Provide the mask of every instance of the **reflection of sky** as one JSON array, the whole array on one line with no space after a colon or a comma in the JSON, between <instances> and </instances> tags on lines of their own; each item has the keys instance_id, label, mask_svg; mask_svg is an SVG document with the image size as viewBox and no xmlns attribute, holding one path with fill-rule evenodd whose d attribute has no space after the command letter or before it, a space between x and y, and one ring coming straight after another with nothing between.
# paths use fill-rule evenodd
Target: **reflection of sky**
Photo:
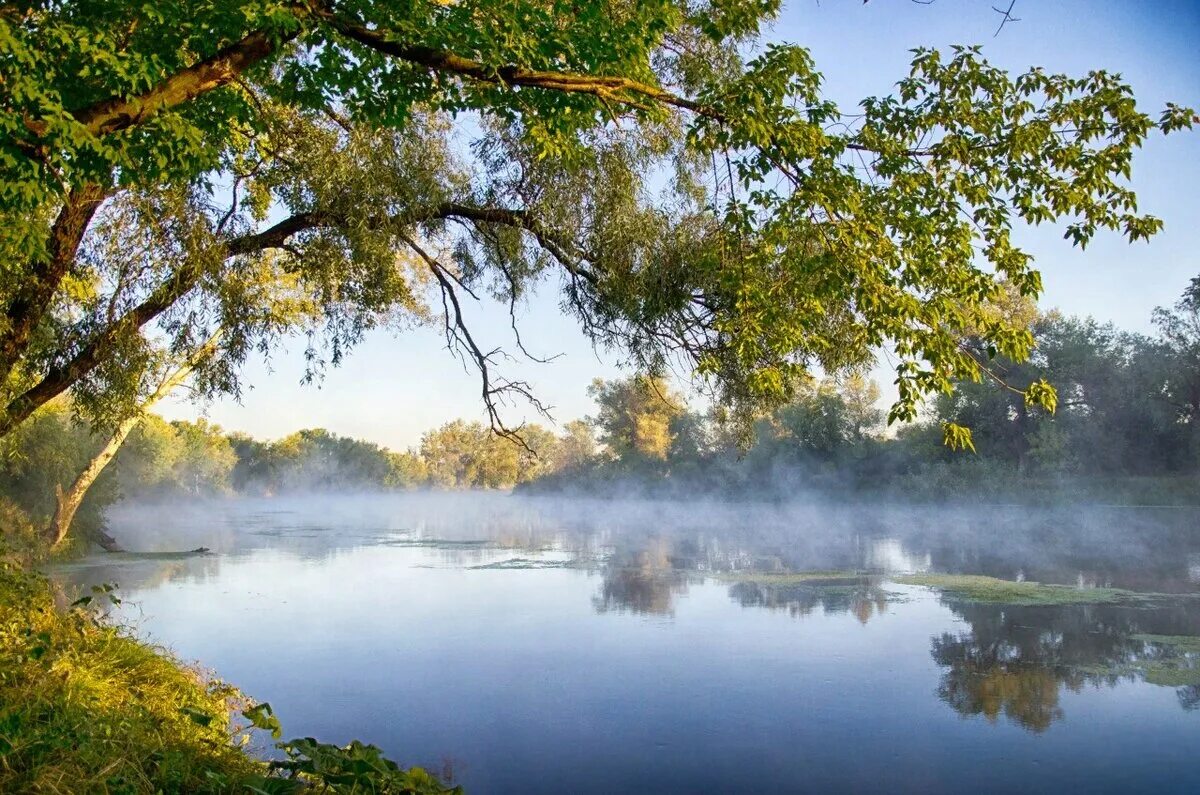
<instances>
[{"instance_id":1,"label":"reflection of sky","mask_svg":"<svg viewBox=\"0 0 1200 795\"><path fill-rule=\"evenodd\" d=\"M141 631L275 706L289 734L342 742L355 736L375 742L401 761L441 768L446 759L470 792L529 792L869 790L958 791L1153 789L1200 789L1200 767L1193 765L1200 714L1181 710L1174 689L1127 680L1110 687L1054 691L1063 718L1039 735L1013 722L961 716L936 695L948 669L931 658L931 639L945 634L982 638L976 627L925 589L886 584L902 596L864 625L851 609L820 610L796 619L786 612L738 605L727 582L694 580L672 595L670 612L598 611L594 600L605 580L601 570L468 568L480 562L563 554L558 550L436 548L365 541L369 527L388 540L406 523L376 521L407 512L399 502L348 519L342 544L332 542L340 527L310 510L275 514L302 537L257 534L245 547L234 530L232 553L167 561L136 561L136 567L174 567L170 577L125 581L123 612ZM676 550L658 533L652 555L625 556L650 570L670 564ZM497 517L512 507L484 501L475 507L494 524L475 538L505 533ZM448 520L424 528L442 538L469 539L468 527ZM911 566L904 548L882 543L871 554ZM607 540L620 547L619 534L609 526Z\"/></svg>"},{"instance_id":2,"label":"reflection of sky","mask_svg":"<svg viewBox=\"0 0 1200 795\"><path fill-rule=\"evenodd\" d=\"M866 568L887 573L908 574L928 571L932 564L929 552L907 552L899 538L886 538L870 540L865 560Z\"/></svg>"},{"instance_id":3,"label":"reflection of sky","mask_svg":"<svg viewBox=\"0 0 1200 795\"><path fill-rule=\"evenodd\" d=\"M1200 514L1197 509L1115 509L1093 506L1039 509L1003 507L929 507L745 504L696 501L685 504L647 501L527 499L496 494L339 495L119 505L109 515L110 531L125 548L140 552L182 551L202 547L225 553L274 548L320 557L342 548L373 544L437 546L443 565L483 565L494 562L493 549L509 550L509 559L550 552L591 565L617 553L623 560L652 548L674 568L691 571L867 570L896 573L935 571L984 574L1009 579L1119 587L1150 591L1193 592L1200 590L1195 568L1200 542L1193 529Z\"/></svg>"}]
</instances>

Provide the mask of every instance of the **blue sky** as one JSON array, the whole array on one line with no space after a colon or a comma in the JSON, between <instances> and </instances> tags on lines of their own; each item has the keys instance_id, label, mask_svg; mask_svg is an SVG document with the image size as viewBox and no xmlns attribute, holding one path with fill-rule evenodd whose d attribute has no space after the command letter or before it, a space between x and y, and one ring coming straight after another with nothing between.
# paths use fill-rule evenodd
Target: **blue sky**
<instances>
[{"instance_id":1,"label":"blue sky","mask_svg":"<svg viewBox=\"0 0 1200 795\"><path fill-rule=\"evenodd\" d=\"M1000 18L989 0L937 0L931 6L900 0L791 0L771 32L772 38L808 46L824 76L827 93L848 109L865 96L887 94L907 70L912 47L982 44L988 60L1014 71L1038 64L1051 71L1081 73L1097 67L1120 72L1133 87L1143 109L1156 114L1167 100L1200 107L1200 2L1089 0L1017 0L1013 14L1020 19L993 37ZM161 404L160 411L170 419L204 416L228 429L271 439L304 427L321 427L400 449L419 443L421 432L453 418L484 419L477 377L449 355L435 330L375 331L318 385L302 385L304 341L298 339L273 355L269 364L255 359L246 365L243 399L200 404L177 398ZM1022 232L1021 240L1036 257L1046 288L1041 305L1113 321L1125 328L1146 331L1153 307L1173 303L1188 280L1200 273L1200 132L1153 138L1135 158L1133 179L1142 210L1164 219L1165 230L1148 244L1128 245L1114 234L1102 234L1082 253L1061 239L1061 231L1049 226ZM513 363L504 373L530 381L561 423L593 410L585 391L592 378L619 375L620 352L594 352L573 321L559 314L557 291L549 284L522 307L521 326L526 344L535 355L563 354L551 364ZM506 310L483 306L470 314L478 337L513 348ZM531 415L525 406L513 406L508 415L514 422ZM874 375L887 394L891 373L880 367Z\"/></svg>"}]
</instances>

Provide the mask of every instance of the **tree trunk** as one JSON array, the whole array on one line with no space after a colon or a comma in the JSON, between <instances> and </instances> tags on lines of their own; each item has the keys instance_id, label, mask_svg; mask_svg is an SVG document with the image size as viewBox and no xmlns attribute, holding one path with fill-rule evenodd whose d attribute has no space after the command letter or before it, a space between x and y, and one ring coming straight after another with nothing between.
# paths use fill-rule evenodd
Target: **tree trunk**
<instances>
[{"instance_id":1,"label":"tree trunk","mask_svg":"<svg viewBox=\"0 0 1200 795\"><path fill-rule=\"evenodd\" d=\"M7 321L0 336L0 384L5 383L28 346L34 329L46 314L61 283L74 261L80 245L94 214L105 198L105 191L98 185L88 184L68 193L50 231L45 255L30 262L17 290L3 308Z\"/></svg>"},{"instance_id":2,"label":"tree trunk","mask_svg":"<svg viewBox=\"0 0 1200 795\"><path fill-rule=\"evenodd\" d=\"M61 485L56 485L56 508L52 518L49 531L52 548L57 548L65 541L74 517L87 492L118 451L128 436L140 421L147 403L134 415L120 423L108 441L100 451L89 463L65 492Z\"/></svg>"},{"instance_id":3,"label":"tree trunk","mask_svg":"<svg viewBox=\"0 0 1200 795\"><path fill-rule=\"evenodd\" d=\"M221 332L218 331L182 365L163 380L158 387L137 409L134 414L119 424L105 445L92 459L65 492L60 485L56 485L56 508L48 529L48 535L52 549L57 548L66 540L75 515L87 492L114 457L149 408L171 392L184 381L201 361L213 352ZM118 551L119 547L111 536L103 533L99 540L102 547L109 551Z\"/></svg>"}]
</instances>

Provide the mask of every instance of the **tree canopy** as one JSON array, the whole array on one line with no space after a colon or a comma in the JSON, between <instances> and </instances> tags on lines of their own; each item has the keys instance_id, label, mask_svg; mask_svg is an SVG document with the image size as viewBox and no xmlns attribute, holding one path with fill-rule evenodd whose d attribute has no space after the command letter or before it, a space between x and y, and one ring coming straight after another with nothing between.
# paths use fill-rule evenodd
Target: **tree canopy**
<instances>
[{"instance_id":1,"label":"tree canopy","mask_svg":"<svg viewBox=\"0 0 1200 795\"><path fill-rule=\"evenodd\" d=\"M220 329L222 350L197 373L200 392L238 391L237 364L286 333L308 332L313 375L337 360L372 326L441 319L449 346L477 369L493 428L507 431L498 407L511 396L536 399L527 385L497 373L501 352L471 333L461 303L485 292L512 307L538 282L558 280L564 305L596 343L621 348L638 367L657 373L672 360L697 373L742 424L791 399L813 367L832 373L861 366L884 344L896 351L899 397L889 418L912 420L923 397L988 375L987 357L1027 358L1031 331L989 307L1009 290L1032 297L1042 289L1039 272L1011 236L1016 225L1061 222L1071 243L1085 245L1103 228L1137 241L1155 234L1161 222L1140 212L1129 182L1132 154L1149 135L1193 126L1194 111L1175 105L1147 115L1119 75L1099 70L1075 78L1035 68L1015 76L988 63L977 47L917 51L893 93L842 110L822 94L821 76L805 47L765 42L761 29L780 9L776 0L409 0L213 0L152 5L124 0L74 0L0 5L0 355L0 434L9 432L49 399L73 389L81 412L110 424L137 406L147 368L164 352L183 356ZM1027 403L1054 408L1054 389L1038 381L1023 390ZM948 425L949 441L970 442L966 429Z\"/></svg>"}]
</instances>

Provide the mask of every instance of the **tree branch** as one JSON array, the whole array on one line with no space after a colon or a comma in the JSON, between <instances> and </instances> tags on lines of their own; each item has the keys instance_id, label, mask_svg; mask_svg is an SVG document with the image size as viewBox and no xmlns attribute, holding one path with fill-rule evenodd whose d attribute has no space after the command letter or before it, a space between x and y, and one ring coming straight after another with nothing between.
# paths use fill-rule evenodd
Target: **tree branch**
<instances>
[{"instance_id":1,"label":"tree branch","mask_svg":"<svg viewBox=\"0 0 1200 795\"><path fill-rule=\"evenodd\" d=\"M206 273L197 265L189 264L182 267L157 286L145 299L95 335L67 361L52 368L35 384L9 402L0 418L0 438L12 430L45 403L64 392L97 367L107 353L122 336L136 331L159 316L199 284ZM504 224L527 230L545 246L562 250L541 226L535 217L524 211L447 202L393 217L378 217L369 222L376 228L396 228L441 219L460 218L482 223ZM348 222L347 218L324 212L294 214L263 231L226 240L223 260L276 248L285 248L292 237L301 232L324 228L335 228ZM554 254L572 274L594 281L596 276L580 266L572 266L566 254ZM507 386L506 391L521 391L525 386L518 383ZM408 239L398 232L407 244Z\"/></svg>"},{"instance_id":2,"label":"tree branch","mask_svg":"<svg viewBox=\"0 0 1200 795\"><path fill-rule=\"evenodd\" d=\"M547 407L536 398L527 382L504 380L493 382L491 374L492 357L501 351L495 350L486 353L479 347L466 324L464 314L454 285L457 281L450 272L413 239L402 235L402 239L425 262L440 285L444 303L449 302L446 313L447 343L449 347L457 346L468 353L474 362L481 379L481 393L493 432L518 444L528 452L537 455L520 434L521 428L511 429L505 425L499 412L498 403L509 393L516 394L528 401L542 415L549 416Z\"/></svg>"},{"instance_id":3,"label":"tree branch","mask_svg":"<svg viewBox=\"0 0 1200 795\"><path fill-rule=\"evenodd\" d=\"M105 197L105 191L96 185L90 184L70 192L66 197L62 207L51 228L45 257L32 260L27 266L25 276L20 286L4 308L8 321L0 338L0 385L4 384L27 347L33 331L42 320L53 301L55 293L72 265L87 228L93 216Z\"/></svg>"},{"instance_id":4,"label":"tree branch","mask_svg":"<svg viewBox=\"0 0 1200 795\"><path fill-rule=\"evenodd\" d=\"M513 65L494 68L480 62L447 51L420 45L405 44L392 40L385 32L367 27L335 13L322 3L314 9L314 15L347 38L376 51L435 71L451 73L480 82L497 85L527 87L593 95L603 100L629 105L634 103L633 97L643 97L657 102L717 118L715 110L656 86L618 76L597 76L568 72L528 69Z\"/></svg>"},{"instance_id":5,"label":"tree branch","mask_svg":"<svg viewBox=\"0 0 1200 795\"><path fill-rule=\"evenodd\" d=\"M232 81L249 68L275 52L281 44L295 37L300 32L298 28L291 33L279 34L266 31L255 31L211 56L177 72L147 92L131 97L116 96L70 112L92 135L103 136L141 124L160 110L177 106ZM31 121L26 126L37 135L43 135L47 125L43 122Z\"/></svg>"}]
</instances>

